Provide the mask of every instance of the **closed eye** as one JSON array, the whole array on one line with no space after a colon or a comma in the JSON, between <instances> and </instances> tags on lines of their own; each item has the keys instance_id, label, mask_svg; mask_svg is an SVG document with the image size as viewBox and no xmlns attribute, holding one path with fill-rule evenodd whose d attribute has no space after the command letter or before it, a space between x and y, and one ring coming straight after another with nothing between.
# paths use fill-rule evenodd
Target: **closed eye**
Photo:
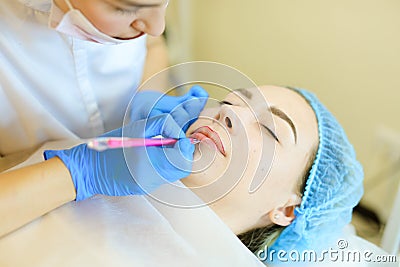
<instances>
[{"instance_id":1,"label":"closed eye","mask_svg":"<svg viewBox=\"0 0 400 267\"><path fill-rule=\"evenodd\" d=\"M221 105L225 104L226 105L233 105L233 104L227 101L223 100L224 101L220 101L219 104Z\"/></svg>"},{"instance_id":2,"label":"closed eye","mask_svg":"<svg viewBox=\"0 0 400 267\"><path fill-rule=\"evenodd\" d=\"M275 140L279 143L280 143L279 139L278 138L274 132L266 126L262 124L260 125L263 126Z\"/></svg>"}]
</instances>

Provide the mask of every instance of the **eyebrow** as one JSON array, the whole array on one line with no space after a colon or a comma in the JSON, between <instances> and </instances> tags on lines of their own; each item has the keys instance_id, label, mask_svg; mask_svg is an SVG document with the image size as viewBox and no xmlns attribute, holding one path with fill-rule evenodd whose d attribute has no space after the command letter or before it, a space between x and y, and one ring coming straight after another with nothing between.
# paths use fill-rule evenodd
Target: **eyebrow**
<instances>
[{"instance_id":1,"label":"eyebrow","mask_svg":"<svg viewBox=\"0 0 400 267\"><path fill-rule=\"evenodd\" d=\"M126 0L114 0L114 2L123 5L128 6L132 6L140 8L145 7L157 7L163 4L163 2L159 3L150 4L136 3L134 1Z\"/></svg>"},{"instance_id":2,"label":"eyebrow","mask_svg":"<svg viewBox=\"0 0 400 267\"><path fill-rule=\"evenodd\" d=\"M270 109L271 113L277 116L283 120L290 125L291 128L294 136L295 143L297 143L297 131L295 126L292 120L288 117L286 113L283 112L283 111L276 107L272 106Z\"/></svg>"},{"instance_id":3,"label":"eyebrow","mask_svg":"<svg viewBox=\"0 0 400 267\"><path fill-rule=\"evenodd\" d=\"M246 89L242 88L234 90L239 92L244 96L250 100L252 99L252 93Z\"/></svg>"}]
</instances>

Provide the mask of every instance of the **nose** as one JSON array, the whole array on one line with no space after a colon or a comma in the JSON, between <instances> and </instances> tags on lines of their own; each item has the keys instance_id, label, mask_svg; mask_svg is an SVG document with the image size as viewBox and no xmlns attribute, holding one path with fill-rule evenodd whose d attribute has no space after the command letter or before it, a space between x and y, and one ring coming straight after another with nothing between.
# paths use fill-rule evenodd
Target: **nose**
<instances>
[{"instance_id":1,"label":"nose","mask_svg":"<svg viewBox=\"0 0 400 267\"><path fill-rule=\"evenodd\" d=\"M148 8L143 8L137 18L132 22L131 27L138 31L143 32L152 36L159 36L164 32L165 28L165 21L166 5L161 6Z\"/></svg>"},{"instance_id":2,"label":"nose","mask_svg":"<svg viewBox=\"0 0 400 267\"><path fill-rule=\"evenodd\" d=\"M234 134L238 132L240 128L244 128L244 121L238 115L235 109L229 106L223 106L215 117L215 119L219 121L226 129L230 134Z\"/></svg>"}]
</instances>

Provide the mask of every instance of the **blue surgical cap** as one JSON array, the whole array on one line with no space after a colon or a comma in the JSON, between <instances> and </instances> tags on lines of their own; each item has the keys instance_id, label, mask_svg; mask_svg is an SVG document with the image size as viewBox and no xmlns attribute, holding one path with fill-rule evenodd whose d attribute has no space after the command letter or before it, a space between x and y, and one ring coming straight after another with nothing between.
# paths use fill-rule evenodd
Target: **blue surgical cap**
<instances>
[{"instance_id":1,"label":"blue surgical cap","mask_svg":"<svg viewBox=\"0 0 400 267\"><path fill-rule=\"evenodd\" d=\"M295 209L295 218L291 224L284 229L270 249L289 251L295 250L302 251L312 249L316 250L327 249L326 246L335 240L341 232L344 226L350 223L353 209L360 200L363 193L363 170L361 164L356 160L355 151L349 142L343 129L334 117L320 102L315 95L302 89L293 89L304 97L314 110L318 122L319 144L315 158L307 178L304 192L300 206Z\"/></svg>"}]
</instances>

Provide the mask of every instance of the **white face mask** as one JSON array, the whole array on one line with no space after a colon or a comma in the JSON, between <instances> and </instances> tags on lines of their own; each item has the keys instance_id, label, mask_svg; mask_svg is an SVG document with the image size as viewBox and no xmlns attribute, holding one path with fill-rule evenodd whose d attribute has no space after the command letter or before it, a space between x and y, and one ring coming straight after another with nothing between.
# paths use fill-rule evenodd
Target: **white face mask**
<instances>
[{"instance_id":1,"label":"white face mask","mask_svg":"<svg viewBox=\"0 0 400 267\"><path fill-rule=\"evenodd\" d=\"M121 40L110 36L105 34L100 31L78 10L73 8L69 0L65 0L66 4L68 5L69 11L63 15L57 26L53 26L54 22L56 22L55 13L55 4L52 0L52 5L50 17L50 27L61 33L62 33L81 39L95 42L103 44L115 44L126 43L131 41L135 39Z\"/></svg>"}]
</instances>

